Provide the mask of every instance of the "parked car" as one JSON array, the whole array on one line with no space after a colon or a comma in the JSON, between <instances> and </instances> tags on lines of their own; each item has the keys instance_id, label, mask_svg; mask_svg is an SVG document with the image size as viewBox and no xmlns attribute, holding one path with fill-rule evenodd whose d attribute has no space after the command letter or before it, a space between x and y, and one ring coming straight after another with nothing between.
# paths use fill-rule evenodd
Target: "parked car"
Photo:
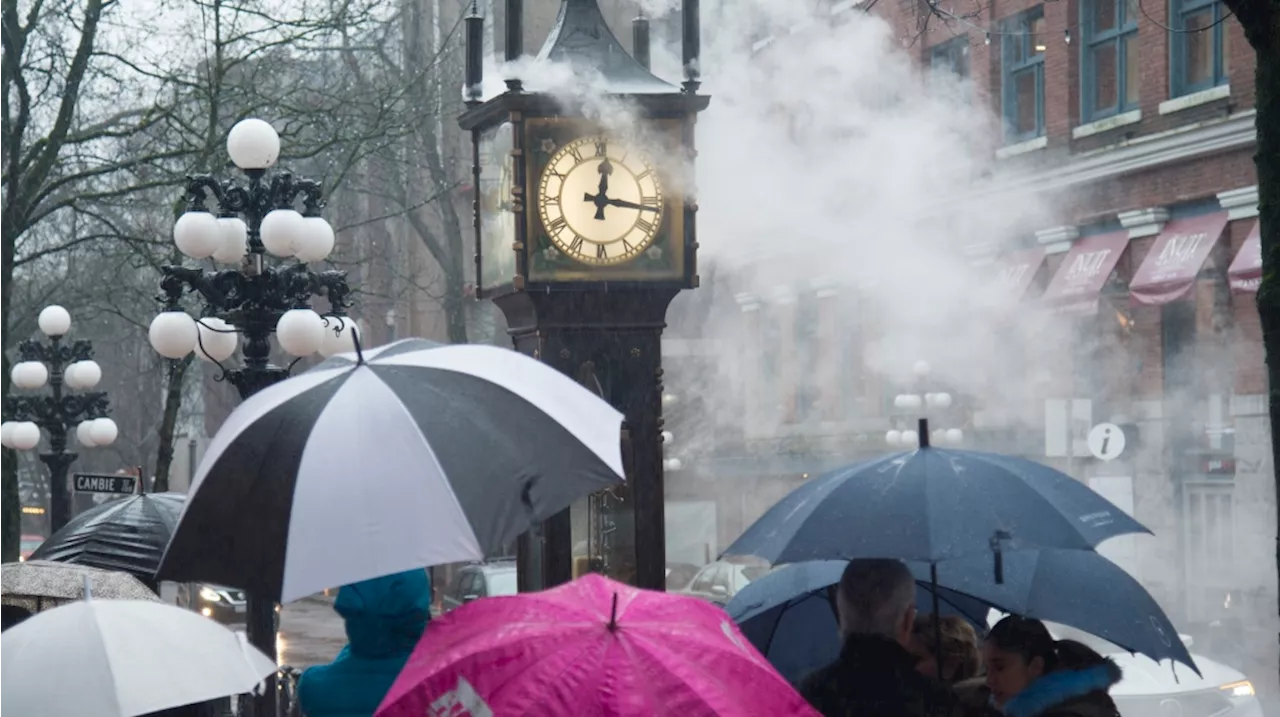
<instances>
[{"instance_id":1,"label":"parked car","mask_svg":"<svg viewBox=\"0 0 1280 717\"><path fill-rule=\"evenodd\" d=\"M1239 671L1202 655L1191 653L1203 676L1198 676L1188 668L1179 664L1171 669L1168 661L1158 663L1148 657L1131 654L1119 647L1099 638L1065 626L1050 625L1054 637L1076 640L1113 659L1123 671L1123 679L1109 690L1122 717L1264 717L1252 683ZM1189 649L1195 644L1187 636L1182 636Z\"/></svg>"},{"instance_id":2,"label":"parked car","mask_svg":"<svg viewBox=\"0 0 1280 717\"><path fill-rule=\"evenodd\" d=\"M746 585L768 573L772 568L765 563L720 560L708 564L699 571L686 588L672 592L700 598L723 606Z\"/></svg>"},{"instance_id":3,"label":"parked car","mask_svg":"<svg viewBox=\"0 0 1280 717\"><path fill-rule=\"evenodd\" d=\"M191 604L192 608L203 615L223 624L241 623L245 621L246 601L244 590L211 584L197 584L193 586L194 592Z\"/></svg>"},{"instance_id":4,"label":"parked car","mask_svg":"<svg viewBox=\"0 0 1280 717\"><path fill-rule=\"evenodd\" d=\"M457 571L452 582L441 597L442 609L446 612L479 598L517 594L517 573L515 560L502 560L465 565Z\"/></svg>"}]
</instances>

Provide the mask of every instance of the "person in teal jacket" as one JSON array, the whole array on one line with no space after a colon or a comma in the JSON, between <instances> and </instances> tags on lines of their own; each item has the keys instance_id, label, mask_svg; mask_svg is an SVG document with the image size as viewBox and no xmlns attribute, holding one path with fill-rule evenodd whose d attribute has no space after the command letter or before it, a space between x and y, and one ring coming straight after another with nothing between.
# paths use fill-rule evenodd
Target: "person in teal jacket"
<instances>
[{"instance_id":1,"label":"person in teal jacket","mask_svg":"<svg viewBox=\"0 0 1280 717\"><path fill-rule=\"evenodd\" d=\"M298 698L305 717L371 717L399 674L422 635L430 618L431 589L426 570L413 570L344 586L340 589L334 605L335 611L344 619L348 643L331 663L312 667L304 671L298 684Z\"/></svg>"}]
</instances>

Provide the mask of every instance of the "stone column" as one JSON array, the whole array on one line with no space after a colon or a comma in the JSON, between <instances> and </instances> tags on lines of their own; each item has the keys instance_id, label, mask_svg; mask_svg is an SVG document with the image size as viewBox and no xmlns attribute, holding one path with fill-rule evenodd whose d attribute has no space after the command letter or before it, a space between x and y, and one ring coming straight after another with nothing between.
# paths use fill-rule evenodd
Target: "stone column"
<instances>
[{"instance_id":1,"label":"stone column","mask_svg":"<svg viewBox=\"0 0 1280 717\"><path fill-rule=\"evenodd\" d=\"M770 298L770 319L776 322L780 338L778 349L778 359L779 376L764 379L778 381L778 402L774 416L775 421L784 424L794 424L797 418L797 398L799 371L796 335L796 294L791 286L776 286L772 292Z\"/></svg>"},{"instance_id":2,"label":"stone column","mask_svg":"<svg viewBox=\"0 0 1280 717\"><path fill-rule=\"evenodd\" d=\"M846 333L842 331L840 308L838 304L839 293L835 282L825 276L811 281L811 286L816 295L818 331L817 340L818 389L819 413L822 421L834 421L842 419L845 413L845 386L843 380L843 363L846 359L842 344Z\"/></svg>"}]
</instances>

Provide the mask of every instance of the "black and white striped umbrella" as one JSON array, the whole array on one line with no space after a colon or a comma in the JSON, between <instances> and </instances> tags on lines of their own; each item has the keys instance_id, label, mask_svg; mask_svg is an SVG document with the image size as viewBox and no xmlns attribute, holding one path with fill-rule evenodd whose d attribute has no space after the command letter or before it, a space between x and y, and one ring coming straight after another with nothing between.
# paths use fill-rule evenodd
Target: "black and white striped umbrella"
<instances>
[{"instance_id":1,"label":"black and white striped umbrella","mask_svg":"<svg viewBox=\"0 0 1280 717\"><path fill-rule=\"evenodd\" d=\"M194 479L184 512L157 572L160 579L203 581L245 588L259 596L287 602L324 589L414 568L482 558L497 551L521 533L585 495L620 482L623 474L620 444L621 414L594 394L548 366L508 349L474 345L447 346L410 338L362 353L335 356L309 371L259 392L235 410L211 442Z\"/></svg>"}]
</instances>

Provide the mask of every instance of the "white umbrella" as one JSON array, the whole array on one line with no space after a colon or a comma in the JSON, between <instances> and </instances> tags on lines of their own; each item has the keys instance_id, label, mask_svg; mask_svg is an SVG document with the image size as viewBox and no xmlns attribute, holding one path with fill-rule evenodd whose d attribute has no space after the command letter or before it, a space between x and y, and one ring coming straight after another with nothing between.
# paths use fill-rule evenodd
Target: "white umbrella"
<instances>
[{"instance_id":1,"label":"white umbrella","mask_svg":"<svg viewBox=\"0 0 1280 717\"><path fill-rule=\"evenodd\" d=\"M89 599L43 612L0 634L0 712L9 715L40 715L44 717L129 717L252 691L276 666L260 652L252 661L238 636L221 625L192 612L157 602Z\"/></svg>"}]
</instances>

